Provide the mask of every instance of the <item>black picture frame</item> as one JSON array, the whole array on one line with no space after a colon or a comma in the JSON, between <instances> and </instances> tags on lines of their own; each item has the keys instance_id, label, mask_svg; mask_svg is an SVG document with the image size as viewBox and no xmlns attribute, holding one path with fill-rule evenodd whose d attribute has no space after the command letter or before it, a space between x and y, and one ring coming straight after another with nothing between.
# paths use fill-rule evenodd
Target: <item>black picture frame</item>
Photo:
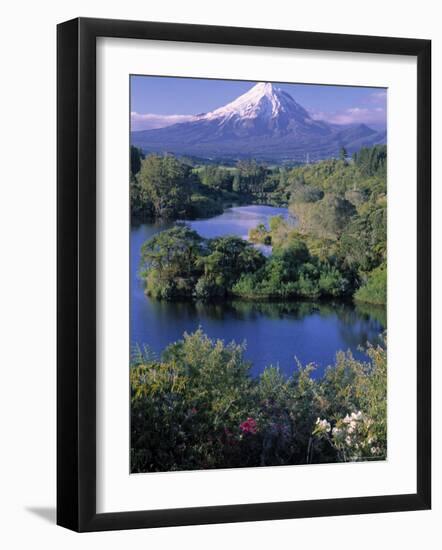
<instances>
[{"instance_id":1,"label":"black picture frame","mask_svg":"<svg viewBox=\"0 0 442 550\"><path fill-rule=\"evenodd\" d=\"M430 314L431 140L431 40L334 34L148 22L79 18L57 25L58 58L57 63L57 152L58 208L57 321L58 325L57 348L57 524L78 532L280 519L419 510L429 509L431 505L431 345ZM217 506L108 513L96 513L96 251L96 37L108 37L270 47L412 56L417 58L417 355L417 451L417 493L367 497Z\"/></svg>"}]
</instances>

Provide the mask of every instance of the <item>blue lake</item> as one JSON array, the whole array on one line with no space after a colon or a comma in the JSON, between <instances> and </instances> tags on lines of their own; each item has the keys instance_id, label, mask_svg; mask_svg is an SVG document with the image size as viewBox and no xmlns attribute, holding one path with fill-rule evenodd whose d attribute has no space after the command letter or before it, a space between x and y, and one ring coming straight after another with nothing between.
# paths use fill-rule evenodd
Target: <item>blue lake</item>
<instances>
[{"instance_id":1,"label":"blue lake","mask_svg":"<svg viewBox=\"0 0 442 550\"><path fill-rule=\"evenodd\" d=\"M131 254L131 286L130 290L131 318L131 346L147 344L154 352L160 354L168 344L182 338L184 331L192 332L200 326L210 337L247 344L245 357L253 363L252 374L257 375L268 365L278 365L283 372L290 376L296 366L295 357L303 364L313 362L318 366L313 376L321 375L326 366L333 363L337 351L350 349L356 357L362 359L366 357L358 348L368 342L377 343L385 325L385 310L381 308L329 302L315 302L259 303L236 300L212 304L164 302L150 299L145 295L142 282L138 276L141 244L157 233L173 224L143 224L132 228L130 240ZM229 208L222 215L207 219L186 222L202 236L207 238L224 235L236 235L246 239L249 230L261 223L267 224L270 216L281 215L289 220L288 209L254 205ZM264 254L271 251L266 248Z\"/></svg>"}]
</instances>

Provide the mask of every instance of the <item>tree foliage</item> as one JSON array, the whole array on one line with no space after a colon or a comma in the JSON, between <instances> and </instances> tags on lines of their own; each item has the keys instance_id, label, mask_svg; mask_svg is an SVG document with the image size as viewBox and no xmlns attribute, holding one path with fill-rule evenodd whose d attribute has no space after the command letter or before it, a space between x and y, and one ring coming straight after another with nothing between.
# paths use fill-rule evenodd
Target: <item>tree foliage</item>
<instances>
[{"instance_id":1,"label":"tree foliage","mask_svg":"<svg viewBox=\"0 0 442 550\"><path fill-rule=\"evenodd\" d=\"M242 273L259 269L265 261L263 255L247 242L238 237L222 237L214 239L203 239L194 231L185 226L177 226L158 234L144 244L141 251L141 275L145 281L147 293L156 298L170 300L181 298L204 300L225 296L231 292L233 286Z\"/></svg>"},{"instance_id":2,"label":"tree foliage","mask_svg":"<svg viewBox=\"0 0 442 550\"><path fill-rule=\"evenodd\" d=\"M353 160L363 176L386 176L387 164L387 149L386 145L377 145L370 148L363 148L353 154Z\"/></svg>"},{"instance_id":3,"label":"tree foliage","mask_svg":"<svg viewBox=\"0 0 442 550\"><path fill-rule=\"evenodd\" d=\"M166 219L174 219L185 216L189 208L192 189L192 171L191 167L182 163L173 156L165 156L151 155L142 161L141 168L138 176L138 180L141 190L146 193L147 198L151 203L155 217Z\"/></svg>"},{"instance_id":4,"label":"tree foliage","mask_svg":"<svg viewBox=\"0 0 442 550\"><path fill-rule=\"evenodd\" d=\"M356 291L354 296L356 301L364 302L373 304L382 305L386 303L387 293L387 273L386 264L383 264L367 274L365 280L360 288Z\"/></svg>"},{"instance_id":5,"label":"tree foliage","mask_svg":"<svg viewBox=\"0 0 442 550\"><path fill-rule=\"evenodd\" d=\"M346 297L352 289L348 280L330 260L322 260L312 257L306 244L302 239L291 239L282 247L277 247L271 256L266 258L248 242L238 237L223 237L212 239L203 239L195 232L184 226L178 226L162 232L152 238L143 245L141 253L142 260L141 273L146 285L146 292L153 297L166 300L187 299L206 301L227 296L236 296L249 299L300 298Z\"/></svg>"},{"instance_id":6,"label":"tree foliage","mask_svg":"<svg viewBox=\"0 0 442 550\"><path fill-rule=\"evenodd\" d=\"M140 149L136 147L131 145L130 150L130 164L131 176L135 176L140 170L141 166L141 163L144 158L144 155Z\"/></svg>"},{"instance_id":7,"label":"tree foliage","mask_svg":"<svg viewBox=\"0 0 442 550\"><path fill-rule=\"evenodd\" d=\"M316 236L321 238L338 239L356 212L354 205L341 196L328 192L323 197L321 200L291 203L291 210L298 220L300 230L304 233Z\"/></svg>"},{"instance_id":8,"label":"tree foliage","mask_svg":"<svg viewBox=\"0 0 442 550\"><path fill-rule=\"evenodd\" d=\"M233 286L243 273L252 272L256 271L264 264L265 260L262 254L243 239L235 237L222 237L208 240L208 253L201 257L199 264L202 268L202 274L195 288L193 295L195 299L206 300L217 297L223 297L231 293Z\"/></svg>"},{"instance_id":9,"label":"tree foliage","mask_svg":"<svg viewBox=\"0 0 442 550\"><path fill-rule=\"evenodd\" d=\"M201 255L205 253L203 239L195 232L184 226L178 226L159 233L143 244L141 251L141 273L145 278L147 293L156 298L168 300L179 298L188 298L192 293L201 271L197 262Z\"/></svg>"},{"instance_id":10,"label":"tree foliage","mask_svg":"<svg viewBox=\"0 0 442 550\"><path fill-rule=\"evenodd\" d=\"M199 172L199 177L202 184L217 190L222 190L231 191L232 189L233 176L232 171L213 164L210 164L203 167Z\"/></svg>"}]
</instances>

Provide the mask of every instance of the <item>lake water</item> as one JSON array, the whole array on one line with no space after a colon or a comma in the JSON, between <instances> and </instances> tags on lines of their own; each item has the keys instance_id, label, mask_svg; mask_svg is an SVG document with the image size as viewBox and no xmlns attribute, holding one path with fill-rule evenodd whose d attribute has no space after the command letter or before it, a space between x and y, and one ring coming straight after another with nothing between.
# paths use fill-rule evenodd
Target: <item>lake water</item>
<instances>
[{"instance_id":1,"label":"lake water","mask_svg":"<svg viewBox=\"0 0 442 550\"><path fill-rule=\"evenodd\" d=\"M146 344L158 355L170 343L180 339L185 331L192 332L200 326L210 337L247 344L245 355L253 364L252 374L257 375L268 365L277 365L289 376L296 366L295 357L304 364L314 362L317 366L314 376L321 375L326 366L333 363L337 351L350 349L360 360L366 356L357 349L368 341L376 344L385 324L385 314L383 308L357 307L351 304L303 302L279 303L258 303L236 300L213 304L164 302L150 299L145 295L142 282L138 276L140 248L144 241L173 224L144 224L131 229L131 302L131 344ZM270 216L281 215L289 220L288 209L254 205L229 208L222 215L209 219L186 222L202 236L208 238L224 235L236 235L246 239L249 230L261 223L267 224Z\"/></svg>"},{"instance_id":2,"label":"lake water","mask_svg":"<svg viewBox=\"0 0 442 550\"><path fill-rule=\"evenodd\" d=\"M295 220L290 215L287 208L281 208L258 205L250 205L248 206L239 206L226 209L222 215L207 219L188 221L188 225L203 237L208 238L229 235L235 235L247 240L249 230L256 227L262 223L268 228L268 223L271 216L280 216L289 221L295 225ZM255 246L258 248L266 255L271 254L271 247L265 245L259 244Z\"/></svg>"}]
</instances>

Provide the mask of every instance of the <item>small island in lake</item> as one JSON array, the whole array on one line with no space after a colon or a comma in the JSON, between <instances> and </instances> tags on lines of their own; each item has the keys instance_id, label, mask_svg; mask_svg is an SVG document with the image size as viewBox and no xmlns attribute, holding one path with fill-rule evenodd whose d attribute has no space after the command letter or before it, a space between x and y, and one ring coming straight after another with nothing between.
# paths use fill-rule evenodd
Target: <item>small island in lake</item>
<instances>
[{"instance_id":1,"label":"small island in lake","mask_svg":"<svg viewBox=\"0 0 442 550\"><path fill-rule=\"evenodd\" d=\"M353 126L341 127L311 119L287 92L271 85L258 85L223 108L165 127L132 132L130 189L131 207L131 472L142 472L298 464L385 459L387 450L386 427L387 362L386 358L387 243L386 238L387 203L385 134ZM136 77L153 82L157 77Z\"/></svg>"}]
</instances>

